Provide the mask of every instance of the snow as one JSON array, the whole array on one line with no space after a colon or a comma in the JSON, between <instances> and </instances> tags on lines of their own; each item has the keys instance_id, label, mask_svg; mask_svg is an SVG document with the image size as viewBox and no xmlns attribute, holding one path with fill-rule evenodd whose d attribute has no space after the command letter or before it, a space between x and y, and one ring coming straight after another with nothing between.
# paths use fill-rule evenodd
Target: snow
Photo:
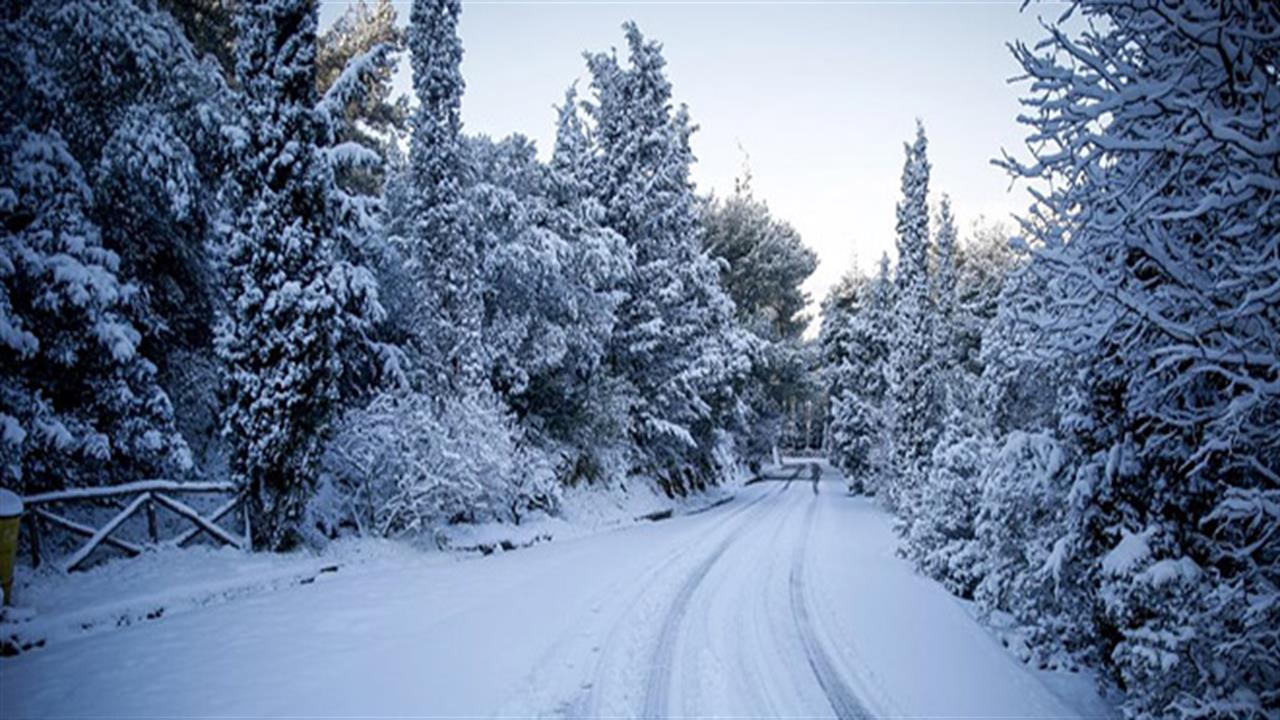
<instances>
[{"instance_id":1,"label":"snow","mask_svg":"<svg viewBox=\"0 0 1280 720\"><path fill-rule=\"evenodd\" d=\"M24 507L21 497L9 490L0 488L0 518L14 517L22 514Z\"/></svg>"},{"instance_id":2,"label":"snow","mask_svg":"<svg viewBox=\"0 0 1280 720\"><path fill-rule=\"evenodd\" d=\"M1101 567L1104 573L1112 576L1130 573L1139 565L1147 560L1150 556L1151 552L1148 542L1154 530L1150 528L1143 532L1135 533L1123 532L1121 541L1101 560Z\"/></svg>"},{"instance_id":3,"label":"snow","mask_svg":"<svg viewBox=\"0 0 1280 720\"><path fill-rule=\"evenodd\" d=\"M487 556L419 552L397 543L341 542L323 556L246 555L229 550L200 550L109 565L73 578L43 580L36 623L70 622L75 607L166 605L161 618L91 632L52 634L46 646L3 661L4 686L21 692L0 692L0 715L173 715L531 715L744 714L830 717L833 704L854 703L876 714L1047 717L1098 715L1099 702L1078 685L1066 686L1019 663L940 586L919 576L897 555L890 517L866 499L847 496L841 476L827 467L820 482L761 482L742 488L732 500L710 510Z\"/></svg>"},{"instance_id":4,"label":"snow","mask_svg":"<svg viewBox=\"0 0 1280 720\"><path fill-rule=\"evenodd\" d=\"M1177 559L1166 559L1155 562L1147 569L1139 575L1139 579L1144 580L1154 587L1160 587L1174 581L1190 581L1196 579L1200 573L1200 567L1188 557L1182 557Z\"/></svg>"},{"instance_id":5,"label":"snow","mask_svg":"<svg viewBox=\"0 0 1280 720\"><path fill-rule=\"evenodd\" d=\"M238 489L234 484L226 482L200 481L146 480L107 486L71 488L28 496L30 502L39 504L43 503L75 501L151 492L196 493L233 493Z\"/></svg>"}]
</instances>

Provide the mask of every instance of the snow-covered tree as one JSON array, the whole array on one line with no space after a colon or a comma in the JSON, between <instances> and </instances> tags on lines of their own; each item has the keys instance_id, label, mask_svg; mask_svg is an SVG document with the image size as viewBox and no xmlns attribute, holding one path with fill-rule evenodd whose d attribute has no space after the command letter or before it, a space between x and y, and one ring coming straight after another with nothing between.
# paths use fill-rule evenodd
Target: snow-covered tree
<instances>
[{"instance_id":1,"label":"snow-covered tree","mask_svg":"<svg viewBox=\"0 0 1280 720\"><path fill-rule=\"evenodd\" d=\"M950 590L961 597L970 598L982 576L984 556L976 541L977 517L983 491L982 476L990 465L992 453L990 437L981 429L982 421L958 411L949 415L941 436L932 456L916 515L908 529L904 544L906 554L923 572L940 581Z\"/></svg>"},{"instance_id":2,"label":"snow-covered tree","mask_svg":"<svg viewBox=\"0 0 1280 720\"><path fill-rule=\"evenodd\" d=\"M242 95L245 139L237 175L243 203L233 228L226 259L230 307L218 331L217 348L225 367L226 431L233 443L232 472L248 488L255 546L277 548L294 543L307 496L314 484L317 462L339 395L343 345L364 336L380 311L372 278L366 270L338 259L338 247L344 232L343 206L337 193L332 155L333 129L326 115L316 109L315 68L316 7L313 0L276 0L244 4L237 18L236 72Z\"/></svg>"},{"instance_id":3,"label":"snow-covered tree","mask_svg":"<svg viewBox=\"0 0 1280 720\"><path fill-rule=\"evenodd\" d=\"M933 302L934 344L934 354L938 369L943 375L944 385L950 382L949 376L957 361L955 354L955 331L958 318L957 275L958 236L949 196L943 193L939 205L937 229L932 247L933 261L930 278Z\"/></svg>"},{"instance_id":4,"label":"snow-covered tree","mask_svg":"<svg viewBox=\"0 0 1280 720\"><path fill-rule=\"evenodd\" d=\"M561 474L568 483L581 479L614 478L626 472L622 459L630 443L625 420L632 397L629 387L607 363L607 353L617 325L617 312L635 265L632 251L621 236L603 225L603 208L592 194L590 181L593 164L593 149L580 113L576 90L571 86L558 110L556 139L545 180L543 208L545 227L563 240L558 272L566 276L558 285L563 298L555 304L564 310L558 323L566 341L564 356L545 373L532 377L522 402L525 414L533 416L538 429L568 452Z\"/></svg>"},{"instance_id":5,"label":"snow-covered tree","mask_svg":"<svg viewBox=\"0 0 1280 720\"><path fill-rule=\"evenodd\" d=\"M209 57L216 63L221 74L228 78L234 76L235 11L238 0L156 0L157 5L172 15L179 24L199 55Z\"/></svg>"},{"instance_id":6,"label":"snow-covered tree","mask_svg":"<svg viewBox=\"0 0 1280 720\"><path fill-rule=\"evenodd\" d=\"M215 412L213 373L180 360L198 348L208 355L209 329L218 294L208 251L218 212L218 189L222 170L226 90L217 73L198 63L186 38L170 16L148 3L119 0L96 2L71 0L61 3L33 3L10 9L3 25L5 53L0 53L0 86L5 98L1 127L16 132L23 127L51 149L39 162L63 175L45 190L29 185L27 191L46 195L50 207L73 207L86 225L85 251L119 285L118 291L103 290L102 303L85 301L84 311L114 314L112 322L130 330L132 398L121 390L118 411L127 416L129 403L143 403L162 436L171 431L175 412L163 396L176 392L183 400L177 413L178 426L193 439L200 422L192 420ZM148 461L131 466L122 447L116 462L70 471L68 482L107 482L178 471L175 465ZM41 363L67 383L95 383L100 370L85 366L77 372L71 356L83 353L66 346L68 366ZM69 412L78 404L112 403L111 397L77 393L59 394L58 407ZM10 152L31 145L12 137ZM35 162L37 157L25 151L13 157ZM157 381L167 392L153 395ZM14 279L35 266L15 270ZM89 262L76 248L77 262Z\"/></svg>"},{"instance_id":7,"label":"snow-covered tree","mask_svg":"<svg viewBox=\"0 0 1280 720\"><path fill-rule=\"evenodd\" d=\"M1011 347L1000 333L987 331L994 326L1003 283L1015 264L1005 233L998 226L981 228L963 244L956 247L949 207L944 202L938 237L935 297L938 310L935 349L944 397L945 419L922 486L917 511L906 531L904 550L922 570L962 597L970 598L982 576L983 554L974 540L983 484L979 481L993 459L994 407L1001 406L1000 416L1008 416L1004 401L1020 399L1001 397L1014 383L1032 393L1037 388L1052 404L1055 394L1043 392L1044 381L1053 375L1029 371L1022 348ZM1010 371L985 375L987 361ZM945 258L950 254L956 258L954 264ZM983 356L984 337L989 346Z\"/></svg>"},{"instance_id":8,"label":"snow-covered tree","mask_svg":"<svg viewBox=\"0 0 1280 720\"><path fill-rule=\"evenodd\" d=\"M6 371L0 377L0 477L6 485L32 491L162 476L191 468L187 446L174 429L171 404L155 378L155 367L139 351L141 335L128 315L128 305L138 288L120 279L118 256L102 247L99 230L86 216L92 197L82 171L59 134L18 125L0 136L0 238L0 354Z\"/></svg>"},{"instance_id":9,"label":"snow-covered tree","mask_svg":"<svg viewBox=\"0 0 1280 720\"><path fill-rule=\"evenodd\" d=\"M771 340L799 338L810 320L805 311L810 299L801 286L817 267L816 254L803 243L799 234L789 223L774 217L767 204L754 194L748 171L735 182L734 192L725 199L713 198L705 212L704 247L711 256L722 260L722 285L733 300L740 322L759 336Z\"/></svg>"},{"instance_id":10,"label":"snow-covered tree","mask_svg":"<svg viewBox=\"0 0 1280 720\"><path fill-rule=\"evenodd\" d=\"M364 194L377 194L385 178L387 161L408 129L409 110L407 98L401 96L394 98L392 82L400 52L405 49L405 30L396 25L397 15L391 0L357 0L317 40L317 87L324 95L344 81L356 86L346 93L333 113L338 142L355 142L378 155L380 162L340 171L340 183Z\"/></svg>"},{"instance_id":11,"label":"snow-covered tree","mask_svg":"<svg viewBox=\"0 0 1280 720\"><path fill-rule=\"evenodd\" d=\"M645 40L635 24L626 24L630 66L624 67L613 52L588 56L595 98L588 105L598 154L591 178L594 192L603 207L605 224L625 238L635 257L635 269L626 288L628 296L619 309L619 324L609 351L614 371L636 389L636 402L632 403L631 432L640 452L639 467L680 492L691 480L696 484L719 471L712 457L718 431L739 421L742 409L736 394L748 371L756 343L735 325L733 303L720 287L718 266L702 251L697 203L689 173L692 158L688 139L693 130L685 107L673 108L660 45Z\"/></svg>"},{"instance_id":12,"label":"snow-covered tree","mask_svg":"<svg viewBox=\"0 0 1280 720\"><path fill-rule=\"evenodd\" d=\"M974 594L980 608L990 613L997 611L1009 614L1024 633L1024 646L1013 648L1025 658L1043 664L1069 663L1096 645L1097 638L1062 620L1068 612L1088 613L1092 606L1077 564L1073 562L1074 540L1063 532L1074 493L1070 451L1051 434L1014 431L1001 440L982 471L973 545L979 560L956 578L979 579Z\"/></svg>"},{"instance_id":13,"label":"snow-covered tree","mask_svg":"<svg viewBox=\"0 0 1280 720\"><path fill-rule=\"evenodd\" d=\"M762 350L754 366L745 399L752 412L741 449L752 458L764 457L779 440L784 409L792 402L808 397L812 392L807 356L800 337L809 319L804 312L809 300L801 286L817 267L816 255L802 243L800 236L791 225L774 217L765 203L753 195L749 173L735 183L735 192L725 200L712 199L704 210L703 246L708 254L720 261L722 286L734 302L738 322L762 341Z\"/></svg>"},{"instance_id":14,"label":"snow-covered tree","mask_svg":"<svg viewBox=\"0 0 1280 720\"><path fill-rule=\"evenodd\" d=\"M1020 315L1041 342L1041 353L1056 353L1073 378L1058 406L1060 433L1078 459L1071 508L1058 537L1091 592L1072 612L1044 614L1039 624L1065 623L1069 635L1099 638L1094 656L1127 690L1126 711L1135 716L1266 716L1280 710L1280 543L1274 539L1280 528L1280 446L1275 428L1280 409L1277 360L1280 212L1275 166L1280 157L1275 36L1280 18L1274 6L1244 2L1083 1L1071 5L1088 22L1080 32L1054 24L1042 45L1013 47L1032 85L1024 119L1036 139L1030 163L1005 159L1010 172L1035 181L1037 202L1023 230L1035 252L1030 268L1041 293L1019 299L1034 310Z\"/></svg>"},{"instance_id":15,"label":"snow-covered tree","mask_svg":"<svg viewBox=\"0 0 1280 720\"><path fill-rule=\"evenodd\" d=\"M832 458L845 474L852 488L874 493L885 489L892 442L886 428L887 368L891 349L894 289L886 254L881 259L877 275L870 279L864 279L855 286L860 297L824 317L824 330L828 323L839 327L843 349L834 363L828 360ZM833 303L830 308L841 307Z\"/></svg>"},{"instance_id":16,"label":"snow-covered tree","mask_svg":"<svg viewBox=\"0 0 1280 720\"><path fill-rule=\"evenodd\" d=\"M482 274L485 291L484 342L490 360L488 377L492 386L510 405L519 418L556 441L568 441L569 424L576 422L585 386L600 369L615 323L615 311L622 297L619 289L630 270L628 250L619 235L598 226L567 178L537 160L533 144L519 135L495 144L483 138L471 142L471 159L478 182L470 191L483 247L487 248Z\"/></svg>"},{"instance_id":17,"label":"snow-covered tree","mask_svg":"<svg viewBox=\"0 0 1280 720\"><path fill-rule=\"evenodd\" d=\"M992 223L983 221L975 224L970 234L956 249L956 281L954 307L950 323L949 341L953 359L953 365L968 378L979 378L983 373L982 351L983 337L1002 306L1001 295L1007 279L1021 266L1025 259L1011 244L1011 231L1001 222Z\"/></svg>"},{"instance_id":18,"label":"snow-covered tree","mask_svg":"<svg viewBox=\"0 0 1280 720\"><path fill-rule=\"evenodd\" d=\"M217 69L200 61L175 20L149 2L69 0L57 3L30 3L6 19L6 30L14 35L0 59L5 65L0 74L19 100L5 109L16 116L5 128L25 122L58 135L82 172L81 178L91 194L83 212L97 228L99 242L119 259L118 275L137 289L130 295L128 314L140 336L139 353L156 366L156 378L174 401L175 421L200 460L204 461L216 435L216 365L209 360L212 322L221 294L213 257L222 206L221 193L232 140L223 130L230 126L228 91Z\"/></svg>"},{"instance_id":19,"label":"snow-covered tree","mask_svg":"<svg viewBox=\"0 0 1280 720\"><path fill-rule=\"evenodd\" d=\"M895 327L888 365L888 417L893 439L893 466L885 496L890 506L903 513L909 522L937 437L940 423L937 363L934 355L935 319L928 260L930 243L927 199L930 169L927 153L927 141L922 124L918 123L915 141L905 147L906 159L902 176L902 197L897 206L897 262L895 280L896 298L894 320Z\"/></svg>"},{"instance_id":20,"label":"snow-covered tree","mask_svg":"<svg viewBox=\"0 0 1280 720\"><path fill-rule=\"evenodd\" d=\"M411 10L407 41L411 54L414 93L418 103L411 120L411 139L407 176L409 188L404 252L413 264L419 304L413 322L417 348L432 387L454 390L476 386L483 378L485 364L481 334L484 313L480 272L484 252L477 244L472 210L466 193L471 181L461 131L461 100L465 85L459 69L463 51L456 29L461 8L459 0L414 0Z\"/></svg>"},{"instance_id":21,"label":"snow-covered tree","mask_svg":"<svg viewBox=\"0 0 1280 720\"><path fill-rule=\"evenodd\" d=\"M817 340L819 357L823 368L823 379L828 394L834 398L842 393L844 377L835 370L850 356L853 350L849 337L850 319L858 308L858 299L867 295L865 287L870 280L856 268L845 274L836 282L823 299L820 310L821 321Z\"/></svg>"}]
</instances>

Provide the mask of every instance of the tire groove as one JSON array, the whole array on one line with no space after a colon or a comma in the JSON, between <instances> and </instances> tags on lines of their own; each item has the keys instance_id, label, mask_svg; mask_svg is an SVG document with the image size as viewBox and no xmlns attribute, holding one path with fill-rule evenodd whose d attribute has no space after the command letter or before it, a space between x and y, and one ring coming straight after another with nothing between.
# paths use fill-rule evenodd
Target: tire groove
<instances>
[{"instance_id":1,"label":"tire groove","mask_svg":"<svg viewBox=\"0 0 1280 720\"><path fill-rule=\"evenodd\" d=\"M718 544L712 553L701 561L684 581L664 619L658 638L658 644L652 656L645 695L642 717L650 718L667 717L671 715L668 709L675 651L681 624L688 611L693 594L719 559L747 528L749 523L742 522ZM766 499L785 492L785 487L781 490L761 496L743 510L757 506Z\"/></svg>"},{"instance_id":2,"label":"tire groove","mask_svg":"<svg viewBox=\"0 0 1280 720\"><path fill-rule=\"evenodd\" d=\"M568 704L569 715L576 717L599 717L599 692L606 662L605 656L602 652L593 670L589 688L585 695L577 701ZM730 509L724 516L716 520L713 526L705 532L704 536L714 534L778 491L763 494L738 507ZM691 544L672 553L645 574L646 578L652 579L657 577L671 565L687 555L697 547L696 542ZM624 618L631 614L640 602L642 596L638 595L630 600L622 616ZM611 640L626 621L624 620L614 626L607 635L606 640ZM739 533L740 528L730 534Z\"/></svg>"},{"instance_id":3,"label":"tire groove","mask_svg":"<svg viewBox=\"0 0 1280 720\"><path fill-rule=\"evenodd\" d=\"M813 467L815 495L806 513L805 528L802 541L794 552L789 584L793 616L808 663L836 716L842 720L854 718L869 718L873 716L842 679L833 660L823 647L810 617L805 599L804 572L804 554L812 528L812 523L818 503L818 479L820 468L815 463Z\"/></svg>"}]
</instances>

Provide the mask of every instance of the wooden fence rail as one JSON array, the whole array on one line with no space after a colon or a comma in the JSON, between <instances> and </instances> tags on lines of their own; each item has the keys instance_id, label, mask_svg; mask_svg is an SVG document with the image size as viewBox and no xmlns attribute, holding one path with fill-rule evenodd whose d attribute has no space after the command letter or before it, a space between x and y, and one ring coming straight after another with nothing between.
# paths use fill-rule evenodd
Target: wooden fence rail
<instances>
[{"instance_id":1,"label":"wooden fence rail","mask_svg":"<svg viewBox=\"0 0 1280 720\"><path fill-rule=\"evenodd\" d=\"M220 543L244 550L250 546L249 518L242 494L234 484L222 482L181 482L166 480L148 480L118 485L72 489L28 495L22 499L28 510L27 521L33 568L42 564L41 525L45 524L88 539L61 562L62 570L69 572L79 569L96 549L105 544L130 556L140 555L148 546L183 546L203 533ZM123 508L100 527L94 528L59 514L51 508L64 505L82 504L110 498L129 499ZM112 536L123 523L141 510L146 514L149 543L140 544ZM194 526L172 538L161 540L156 519L157 505L190 522ZM176 496L197 494L230 496L228 500L205 516ZM217 523L238 509L243 511L243 533L235 534Z\"/></svg>"}]
</instances>

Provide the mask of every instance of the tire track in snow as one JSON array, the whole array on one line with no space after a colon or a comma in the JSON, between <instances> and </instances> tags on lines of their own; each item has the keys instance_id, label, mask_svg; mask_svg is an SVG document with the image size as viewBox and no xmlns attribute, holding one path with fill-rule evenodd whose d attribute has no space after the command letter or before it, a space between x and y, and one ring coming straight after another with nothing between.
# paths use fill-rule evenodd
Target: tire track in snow
<instances>
[{"instance_id":1,"label":"tire track in snow","mask_svg":"<svg viewBox=\"0 0 1280 720\"><path fill-rule=\"evenodd\" d=\"M804 556L818 502L818 479L821 470L817 464L812 464L814 498L805 514L805 528L802 541L796 546L789 581L792 613L807 660L835 715L843 720L851 718L869 718L873 716L844 681L833 660L823 647L809 614L805 598L804 569Z\"/></svg>"},{"instance_id":2,"label":"tire track in snow","mask_svg":"<svg viewBox=\"0 0 1280 720\"><path fill-rule=\"evenodd\" d=\"M673 714L669 711L670 693L674 661L680 628L690 606L692 597L713 566L733 543L748 527L748 522L742 522L727 535L706 558L699 563L682 584L665 617L658 636L657 646L651 658L642 713L642 717L651 718L668 717ZM782 490L758 497L749 507L755 506L765 499L782 494L790 484L789 480Z\"/></svg>"},{"instance_id":3,"label":"tire track in snow","mask_svg":"<svg viewBox=\"0 0 1280 720\"><path fill-rule=\"evenodd\" d=\"M607 663L605 648L616 645L619 634L628 627L628 620L643 600L643 593L638 593L628 601L619 621L609 631L601 644L593 651L599 653L590 681L583 684L584 694L575 701L564 703L557 714L581 718L601 717L599 707L600 701L599 694ZM764 493L740 506L730 510L702 534L700 540L712 536L734 520L769 498L779 494L782 490L774 490ZM641 587L648 587L675 563L699 547L701 543L694 541L668 556L645 574ZM741 533L745 527L745 523L731 531L723 543L727 547L729 540ZM717 554L724 552L720 549Z\"/></svg>"}]
</instances>

